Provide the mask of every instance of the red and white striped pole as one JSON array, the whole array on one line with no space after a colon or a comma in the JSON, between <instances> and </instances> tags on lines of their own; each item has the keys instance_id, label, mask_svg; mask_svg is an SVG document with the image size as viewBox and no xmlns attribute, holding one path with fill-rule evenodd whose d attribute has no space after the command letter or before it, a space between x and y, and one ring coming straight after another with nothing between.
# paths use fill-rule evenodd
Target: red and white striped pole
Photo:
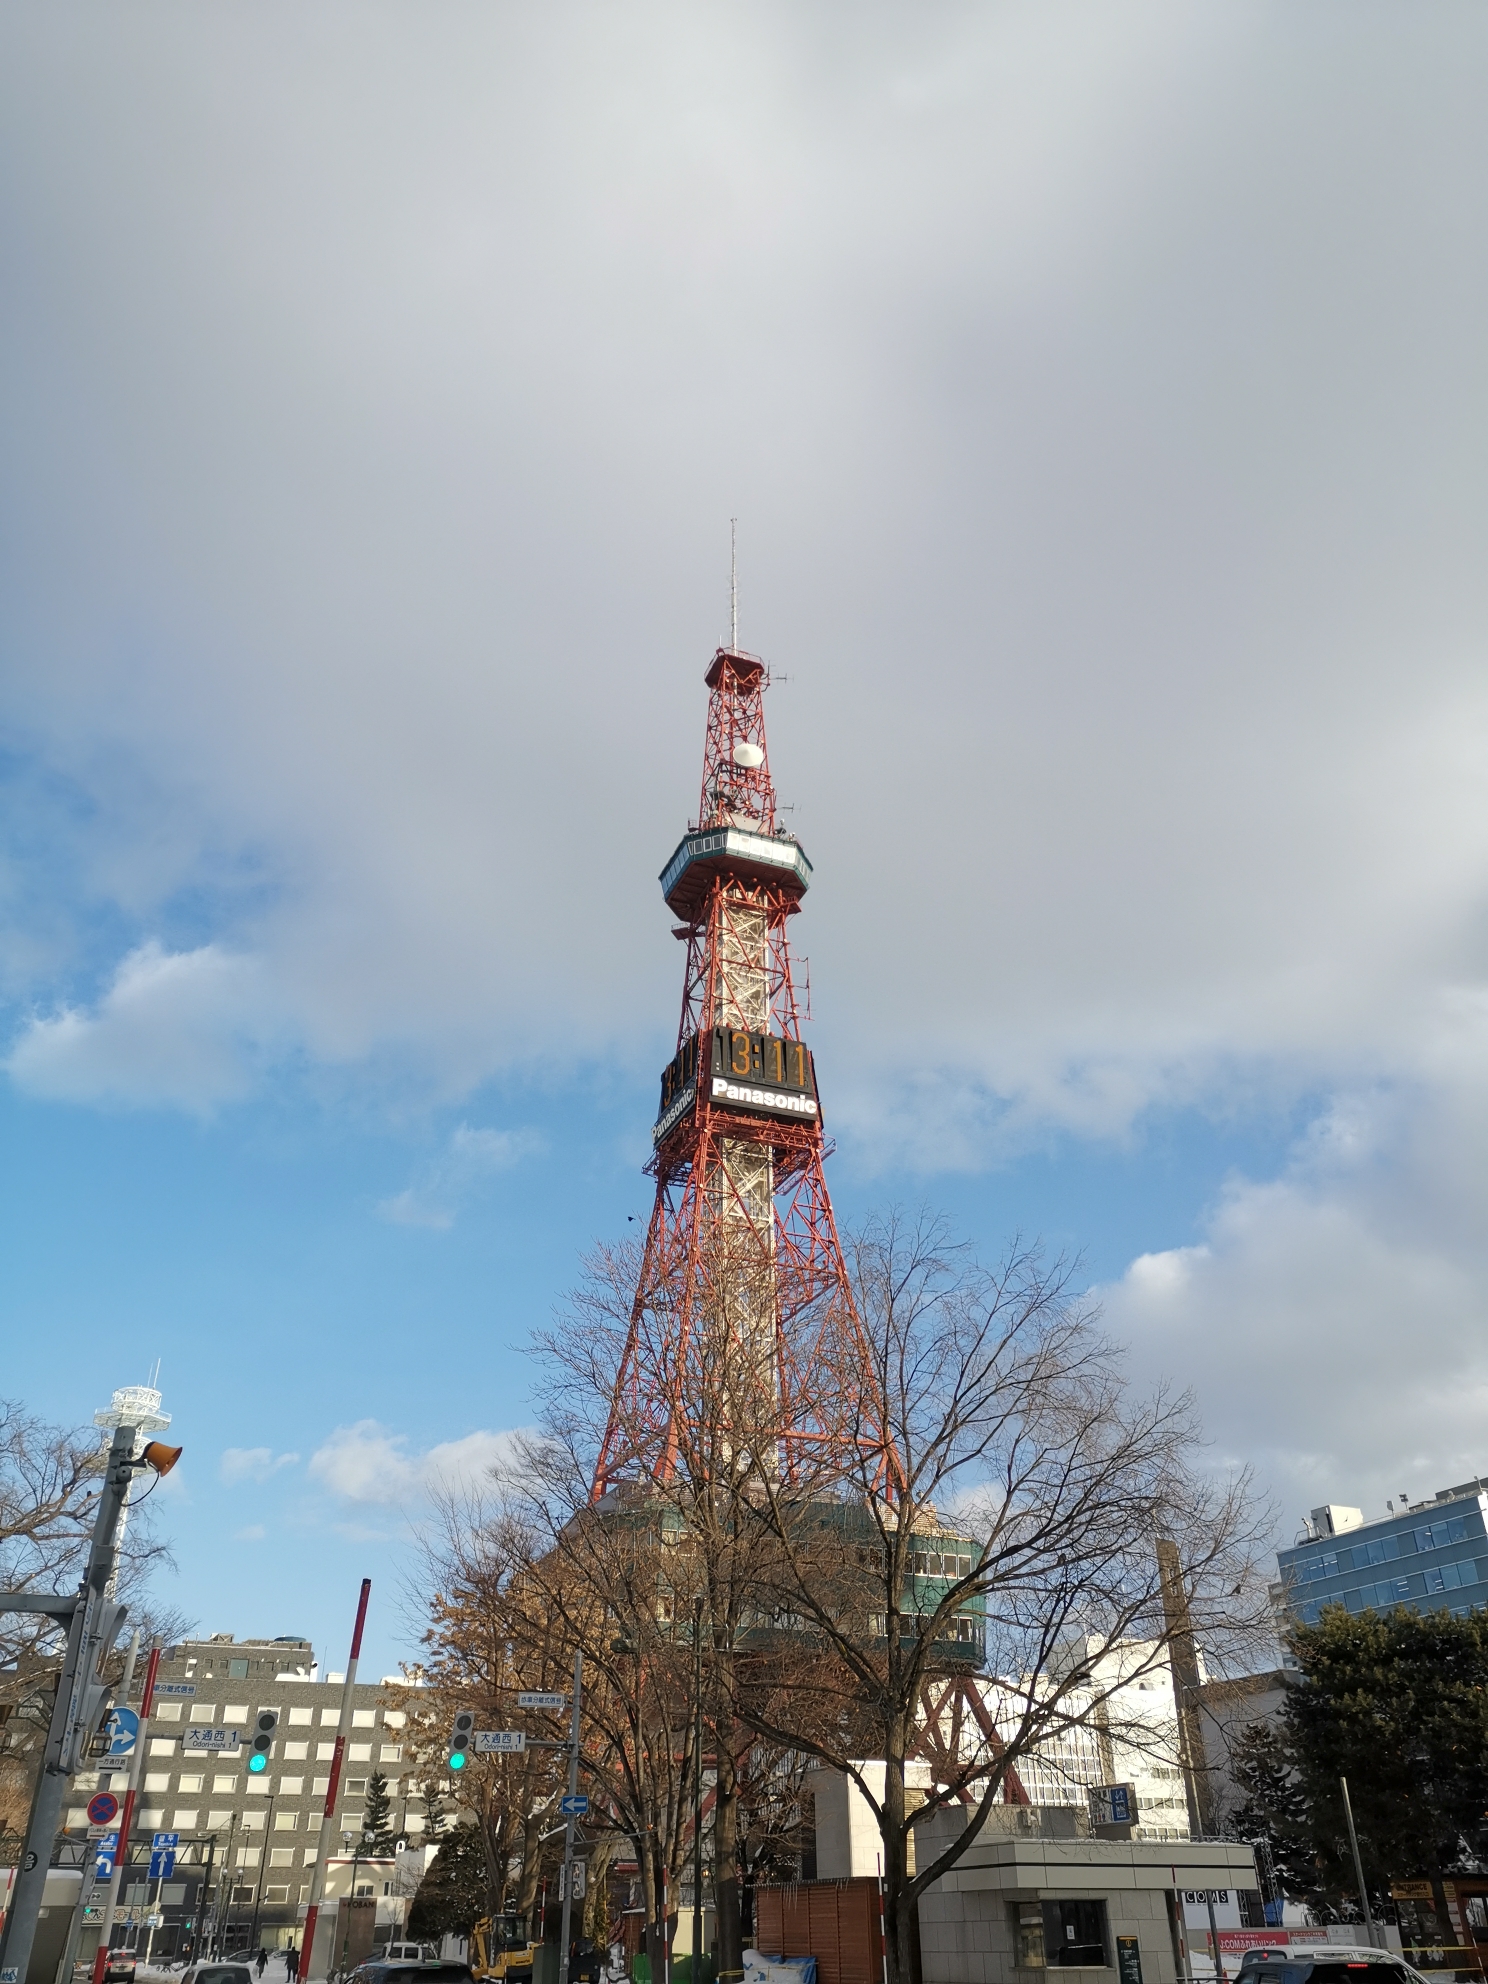
<instances>
[{"instance_id":1,"label":"red and white striped pole","mask_svg":"<svg viewBox=\"0 0 1488 1984\"><path fill-rule=\"evenodd\" d=\"M318 1917L325 1890L328 1858L334 1833L334 1822L347 1739L352 1725L354 1685L371 1585L371 1579L363 1579L344 1684L337 1737L335 1744L300 1955L298 1975L301 1980L309 1980Z\"/></svg>"},{"instance_id":2,"label":"red and white striped pole","mask_svg":"<svg viewBox=\"0 0 1488 1984\"><path fill-rule=\"evenodd\" d=\"M114 1866L100 1930L100 1938L93 1969L93 1984L101 1984L109 1955L109 1946L121 1882L126 1869L130 1836L145 1750L148 1724L162 1651L158 1642L149 1653L139 1712L139 1719L134 1752L130 1762L127 1787L119 1819Z\"/></svg>"}]
</instances>

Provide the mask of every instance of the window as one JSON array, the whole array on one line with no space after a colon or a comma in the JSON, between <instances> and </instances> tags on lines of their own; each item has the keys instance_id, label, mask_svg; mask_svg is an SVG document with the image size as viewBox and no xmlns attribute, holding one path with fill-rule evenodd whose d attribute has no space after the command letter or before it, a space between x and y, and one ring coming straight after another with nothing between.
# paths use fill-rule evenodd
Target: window
<instances>
[{"instance_id":1,"label":"window","mask_svg":"<svg viewBox=\"0 0 1488 1984\"><path fill-rule=\"evenodd\" d=\"M220 1793L225 1792L230 1793L237 1789L238 1783L237 1777L231 1774L214 1776L213 1783L213 1790Z\"/></svg>"},{"instance_id":2,"label":"window","mask_svg":"<svg viewBox=\"0 0 1488 1984\"><path fill-rule=\"evenodd\" d=\"M207 1828L211 1830L229 1827L233 1816L231 1809L214 1808L208 1813Z\"/></svg>"},{"instance_id":3,"label":"window","mask_svg":"<svg viewBox=\"0 0 1488 1984\"><path fill-rule=\"evenodd\" d=\"M264 1829L266 1814L264 1810L244 1810L241 1819L241 1827L244 1832Z\"/></svg>"},{"instance_id":4,"label":"window","mask_svg":"<svg viewBox=\"0 0 1488 1984\"><path fill-rule=\"evenodd\" d=\"M385 1762L401 1762L401 1746L397 1744L390 1744L384 1743L380 1748L380 1761Z\"/></svg>"},{"instance_id":5,"label":"window","mask_svg":"<svg viewBox=\"0 0 1488 1984\"><path fill-rule=\"evenodd\" d=\"M374 1710L368 1710L354 1709L352 1719L353 1728L371 1728L376 1726L376 1714Z\"/></svg>"},{"instance_id":6,"label":"window","mask_svg":"<svg viewBox=\"0 0 1488 1984\"><path fill-rule=\"evenodd\" d=\"M370 1743L353 1743L348 1746L348 1755L352 1761L368 1762L371 1760L371 1751L372 1747Z\"/></svg>"},{"instance_id":7,"label":"window","mask_svg":"<svg viewBox=\"0 0 1488 1984\"><path fill-rule=\"evenodd\" d=\"M170 1772L147 1772L144 1781L144 1789L148 1791L163 1792L168 1790L170 1786Z\"/></svg>"},{"instance_id":8,"label":"window","mask_svg":"<svg viewBox=\"0 0 1488 1984\"><path fill-rule=\"evenodd\" d=\"M204 1788L204 1777L199 1773L184 1773L179 1776L177 1786L178 1791L182 1793L198 1793Z\"/></svg>"},{"instance_id":9,"label":"window","mask_svg":"<svg viewBox=\"0 0 1488 1984\"><path fill-rule=\"evenodd\" d=\"M309 1744L305 1741L285 1741L283 1753L286 1760L304 1760L308 1758Z\"/></svg>"},{"instance_id":10,"label":"window","mask_svg":"<svg viewBox=\"0 0 1488 1984\"><path fill-rule=\"evenodd\" d=\"M320 1720L322 1726L335 1725L339 1719L339 1708L322 1708Z\"/></svg>"},{"instance_id":11,"label":"window","mask_svg":"<svg viewBox=\"0 0 1488 1984\"><path fill-rule=\"evenodd\" d=\"M211 1723L215 1721L216 1711L215 1705L198 1703L191 1706L189 1719L193 1724Z\"/></svg>"},{"instance_id":12,"label":"window","mask_svg":"<svg viewBox=\"0 0 1488 1984\"><path fill-rule=\"evenodd\" d=\"M198 1815L197 1808L178 1808L172 1814L172 1827L178 1831L192 1831L196 1829Z\"/></svg>"},{"instance_id":13,"label":"window","mask_svg":"<svg viewBox=\"0 0 1488 1984\"><path fill-rule=\"evenodd\" d=\"M249 1713L248 1704L231 1704L223 1706L223 1721L228 1724L245 1721Z\"/></svg>"},{"instance_id":14,"label":"window","mask_svg":"<svg viewBox=\"0 0 1488 1984\"><path fill-rule=\"evenodd\" d=\"M398 1710L385 1710L384 1715L384 1722L387 1727L402 1728L406 1723L406 1713Z\"/></svg>"},{"instance_id":15,"label":"window","mask_svg":"<svg viewBox=\"0 0 1488 1984\"><path fill-rule=\"evenodd\" d=\"M287 1903L289 1899L289 1885L271 1885L265 1887L265 1903Z\"/></svg>"},{"instance_id":16,"label":"window","mask_svg":"<svg viewBox=\"0 0 1488 1984\"><path fill-rule=\"evenodd\" d=\"M1042 1904L1045 1962L1050 1967L1104 1967L1108 1963L1106 1940L1106 1904L1102 1901L1080 1900L1060 1900Z\"/></svg>"},{"instance_id":17,"label":"window","mask_svg":"<svg viewBox=\"0 0 1488 1984\"><path fill-rule=\"evenodd\" d=\"M316 1745L316 1761L329 1761L333 1758L336 1744L328 1742L321 1742Z\"/></svg>"},{"instance_id":18,"label":"window","mask_svg":"<svg viewBox=\"0 0 1488 1984\"><path fill-rule=\"evenodd\" d=\"M291 1725L300 1726L313 1724L314 1714L313 1709L302 1707L292 1707L289 1712L288 1720Z\"/></svg>"},{"instance_id":19,"label":"window","mask_svg":"<svg viewBox=\"0 0 1488 1984\"><path fill-rule=\"evenodd\" d=\"M280 1780L280 1795L288 1797L297 1797L302 1795L303 1778L299 1776L283 1776Z\"/></svg>"},{"instance_id":20,"label":"window","mask_svg":"<svg viewBox=\"0 0 1488 1984\"><path fill-rule=\"evenodd\" d=\"M1397 1536L1391 1535L1355 1545L1346 1553L1354 1569L1376 1566L1397 1558L1400 1553L1400 1540Z\"/></svg>"},{"instance_id":21,"label":"window","mask_svg":"<svg viewBox=\"0 0 1488 1984\"><path fill-rule=\"evenodd\" d=\"M318 1858L318 1850L315 1846L303 1850L303 1864L307 1866L313 1866Z\"/></svg>"},{"instance_id":22,"label":"window","mask_svg":"<svg viewBox=\"0 0 1488 1984\"><path fill-rule=\"evenodd\" d=\"M1458 1563L1449 1563L1428 1568L1424 1574L1427 1593L1436 1593L1474 1584L1479 1581L1477 1563L1472 1560Z\"/></svg>"},{"instance_id":23,"label":"window","mask_svg":"<svg viewBox=\"0 0 1488 1984\"><path fill-rule=\"evenodd\" d=\"M294 1864L294 1853L292 1848L277 1848L270 1851L269 1862L270 1867L288 1867Z\"/></svg>"},{"instance_id":24,"label":"window","mask_svg":"<svg viewBox=\"0 0 1488 1984\"><path fill-rule=\"evenodd\" d=\"M1296 1561L1289 1568L1289 1576L1294 1582L1304 1583L1332 1577L1337 1574L1339 1567L1338 1554L1330 1553L1323 1556Z\"/></svg>"},{"instance_id":25,"label":"window","mask_svg":"<svg viewBox=\"0 0 1488 1984\"><path fill-rule=\"evenodd\" d=\"M150 1739L149 1754L154 1755L173 1756L176 1752L176 1744L174 1739Z\"/></svg>"},{"instance_id":26,"label":"window","mask_svg":"<svg viewBox=\"0 0 1488 1984\"><path fill-rule=\"evenodd\" d=\"M249 1664L247 1658L235 1658L228 1661L228 1679L243 1679L248 1677L249 1671Z\"/></svg>"},{"instance_id":27,"label":"window","mask_svg":"<svg viewBox=\"0 0 1488 1984\"><path fill-rule=\"evenodd\" d=\"M316 1776L312 1782L312 1796L325 1796L329 1790L329 1776Z\"/></svg>"},{"instance_id":28,"label":"window","mask_svg":"<svg viewBox=\"0 0 1488 1984\"><path fill-rule=\"evenodd\" d=\"M257 1847L243 1847L238 1849L236 1857L237 1865L241 1868L255 1868L259 1865L261 1849Z\"/></svg>"},{"instance_id":29,"label":"window","mask_svg":"<svg viewBox=\"0 0 1488 1984\"><path fill-rule=\"evenodd\" d=\"M298 1812L280 1810L274 1813L274 1830L295 1830L298 1826Z\"/></svg>"},{"instance_id":30,"label":"window","mask_svg":"<svg viewBox=\"0 0 1488 1984\"><path fill-rule=\"evenodd\" d=\"M183 1704L177 1701L156 1703L152 1708L151 1721L179 1721L182 1717Z\"/></svg>"},{"instance_id":31,"label":"window","mask_svg":"<svg viewBox=\"0 0 1488 1984\"><path fill-rule=\"evenodd\" d=\"M1464 1540L1467 1534L1466 1518L1451 1518L1428 1525L1414 1531L1417 1551L1430 1551Z\"/></svg>"},{"instance_id":32,"label":"window","mask_svg":"<svg viewBox=\"0 0 1488 1984\"><path fill-rule=\"evenodd\" d=\"M355 1779L348 1779L345 1788L347 1796L365 1796L367 1781L364 1777Z\"/></svg>"}]
</instances>

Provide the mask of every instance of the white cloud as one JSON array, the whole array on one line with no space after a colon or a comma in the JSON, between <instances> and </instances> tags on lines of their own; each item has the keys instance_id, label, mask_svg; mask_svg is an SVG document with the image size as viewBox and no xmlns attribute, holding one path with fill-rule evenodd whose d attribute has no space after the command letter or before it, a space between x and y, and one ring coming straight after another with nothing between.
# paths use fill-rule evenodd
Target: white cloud
<instances>
[{"instance_id":1,"label":"white cloud","mask_svg":"<svg viewBox=\"0 0 1488 1984\"><path fill-rule=\"evenodd\" d=\"M247 1525L234 1532L235 1539L250 1542L264 1541L267 1533L264 1525Z\"/></svg>"},{"instance_id":2,"label":"white cloud","mask_svg":"<svg viewBox=\"0 0 1488 1984\"><path fill-rule=\"evenodd\" d=\"M200 1113L246 1093L270 1046L272 993L258 961L208 944L188 952L169 952L153 941L140 945L121 962L112 981L91 1011L65 1007L57 1013L30 1018L12 1048L5 1066L19 1086L34 1094L56 1100L175 1106Z\"/></svg>"},{"instance_id":3,"label":"white cloud","mask_svg":"<svg viewBox=\"0 0 1488 1984\"><path fill-rule=\"evenodd\" d=\"M335 1430L310 1458L309 1472L339 1498L359 1505L411 1505L432 1492L483 1486L493 1470L512 1460L514 1433L480 1430L420 1452L411 1451L407 1436L396 1434L375 1420L367 1419Z\"/></svg>"},{"instance_id":4,"label":"white cloud","mask_svg":"<svg viewBox=\"0 0 1488 1984\"><path fill-rule=\"evenodd\" d=\"M220 1476L227 1485L237 1485L245 1482L262 1483L284 1468L296 1464L300 1457L298 1453L286 1452L275 1455L269 1447L249 1449L230 1448L223 1451L219 1465Z\"/></svg>"},{"instance_id":5,"label":"white cloud","mask_svg":"<svg viewBox=\"0 0 1488 1984\"><path fill-rule=\"evenodd\" d=\"M1219 1458L1248 1457L1279 1496L1285 1536L1305 1510L1331 1499L1383 1514L1386 1497L1426 1495L1488 1471L1488 1236L1481 1231L1480 1208L1488 1183L1488 1067L1461 1066L1453 1089L1378 1089L1341 1098L1309 1128L1282 1174L1270 1180L1233 1179L1210 1214L1202 1244L1137 1258L1120 1281L1103 1291L1107 1325L1130 1344L1144 1376L1169 1375L1195 1386Z\"/></svg>"},{"instance_id":6,"label":"white cloud","mask_svg":"<svg viewBox=\"0 0 1488 1984\"><path fill-rule=\"evenodd\" d=\"M391 1223L440 1231L452 1228L461 1204L479 1189L486 1177L508 1170L545 1148L541 1135L528 1129L505 1131L459 1125L453 1133L445 1150L423 1169L417 1181L398 1194L378 1202L378 1215Z\"/></svg>"}]
</instances>

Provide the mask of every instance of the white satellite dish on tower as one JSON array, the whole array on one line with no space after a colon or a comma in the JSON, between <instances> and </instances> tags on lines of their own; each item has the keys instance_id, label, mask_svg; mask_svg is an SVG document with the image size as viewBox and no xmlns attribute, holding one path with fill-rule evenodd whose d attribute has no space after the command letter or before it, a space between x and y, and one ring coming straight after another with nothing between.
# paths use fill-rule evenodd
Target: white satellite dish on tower
<instances>
[{"instance_id":1,"label":"white satellite dish on tower","mask_svg":"<svg viewBox=\"0 0 1488 1984\"><path fill-rule=\"evenodd\" d=\"M740 740L733 748L732 757L736 766L748 770L758 769L764 762L764 751L759 745L747 740Z\"/></svg>"}]
</instances>

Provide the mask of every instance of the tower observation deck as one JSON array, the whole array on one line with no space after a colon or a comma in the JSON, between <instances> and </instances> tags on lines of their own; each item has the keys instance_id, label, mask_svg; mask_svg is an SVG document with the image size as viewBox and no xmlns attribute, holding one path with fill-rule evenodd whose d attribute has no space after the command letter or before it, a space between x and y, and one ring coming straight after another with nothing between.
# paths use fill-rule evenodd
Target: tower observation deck
<instances>
[{"instance_id":1,"label":"tower observation deck","mask_svg":"<svg viewBox=\"0 0 1488 1984\"><path fill-rule=\"evenodd\" d=\"M879 1455L879 1485L892 1494L894 1481L870 1356L856 1315L824 1174L823 1110L794 980L788 932L813 876L800 842L779 826L765 731L766 665L737 648L722 648L705 672L709 696L699 812L659 876L686 957L676 1051L662 1075L650 1166L657 1184L627 1337L592 1489L597 1502L622 1484L705 1478L714 1461L746 1456L778 1477L802 1479L847 1453Z\"/></svg>"}]
</instances>

